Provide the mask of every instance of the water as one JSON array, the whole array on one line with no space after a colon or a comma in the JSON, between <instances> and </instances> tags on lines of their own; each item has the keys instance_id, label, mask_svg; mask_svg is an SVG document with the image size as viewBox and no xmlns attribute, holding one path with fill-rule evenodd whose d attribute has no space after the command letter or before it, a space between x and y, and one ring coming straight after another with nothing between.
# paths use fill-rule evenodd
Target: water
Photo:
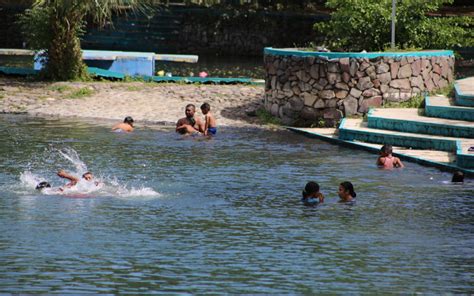
<instances>
[{"instance_id":1,"label":"water","mask_svg":"<svg viewBox=\"0 0 474 296\"><path fill-rule=\"evenodd\" d=\"M222 128L215 140L182 139L168 128L138 128L133 134L111 133L109 122L70 121L2 115L0 119L0 187L0 293L98 293L231 294L398 293L469 293L473 292L474 258L474 185L471 180L463 185L449 185L450 174L409 163L404 171L382 171L375 168L376 155L337 146L284 131ZM81 196L70 194L41 194L27 181L33 176L47 180L55 187L66 183L54 174L61 168L78 173L91 170L105 186ZM308 180L319 181L327 203L315 208L305 207L299 202L301 191ZM339 182L351 180L358 195L354 206L338 204L336 193Z\"/></svg>"}]
</instances>

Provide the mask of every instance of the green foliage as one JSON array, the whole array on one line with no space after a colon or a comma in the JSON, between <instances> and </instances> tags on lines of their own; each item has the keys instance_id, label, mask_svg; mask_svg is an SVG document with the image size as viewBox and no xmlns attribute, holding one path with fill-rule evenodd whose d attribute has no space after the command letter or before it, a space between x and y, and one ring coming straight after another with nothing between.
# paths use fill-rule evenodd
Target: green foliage
<instances>
[{"instance_id":1,"label":"green foliage","mask_svg":"<svg viewBox=\"0 0 474 296\"><path fill-rule=\"evenodd\" d=\"M89 79L86 67L82 60L82 54L80 46L80 36L84 33L85 19L87 17L99 25L104 25L112 16L113 12L125 12L129 10L137 9L142 11L146 11L148 1L132 0L103 0L99 1L93 0L35 0L31 9L27 9L19 18L19 23L28 45L31 49L42 50L45 64L41 75L46 79L59 80L85 80Z\"/></svg>"},{"instance_id":2,"label":"green foliage","mask_svg":"<svg viewBox=\"0 0 474 296\"><path fill-rule=\"evenodd\" d=\"M258 109L256 112L256 114L260 121L264 123L264 124L275 125L281 125L281 123L280 119L275 117L271 115L272 114L264 109Z\"/></svg>"},{"instance_id":3,"label":"green foliage","mask_svg":"<svg viewBox=\"0 0 474 296\"><path fill-rule=\"evenodd\" d=\"M410 98L409 100L402 102L391 102L384 104L384 108L424 108L424 95L420 94Z\"/></svg>"},{"instance_id":4,"label":"green foliage","mask_svg":"<svg viewBox=\"0 0 474 296\"><path fill-rule=\"evenodd\" d=\"M313 28L319 33L326 36L326 45L333 49L352 51L366 50L371 51L380 51L390 46L391 34L391 18L392 0L327 0L326 6L334 10L329 22L316 23ZM474 24L473 18L463 17L428 17L428 13L436 11L444 4L451 4L454 0L432 0L428 1L410 0L397 1L396 20L396 46L400 49L414 48L439 49L452 48L456 46L474 46L474 34L472 28Z\"/></svg>"},{"instance_id":5,"label":"green foliage","mask_svg":"<svg viewBox=\"0 0 474 296\"><path fill-rule=\"evenodd\" d=\"M391 102L383 105L384 108L424 108L425 104L425 94L419 94L417 95L412 97L408 100L404 102ZM429 93L429 95L443 95L447 97L453 97L454 95L454 84L452 84L444 88L436 90Z\"/></svg>"},{"instance_id":6,"label":"green foliage","mask_svg":"<svg viewBox=\"0 0 474 296\"><path fill-rule=\"evenodd\" d=\"M91 96L94 92L94 91L87 87L83 87L73 92L69 95L69 97L74 99L79 98L88 97L86 96Z\"/></svg>"},{"instance_id":7,"label":"green foliage","mask_svg":"<svg viewBox=\"0 0 474 296\"><path fill-rule=\"evenodd\" d=\"M317 122L315 122L309 126L312 128L322 128L327 127L327 123L324 118L320 117L322 118L319 118Z\"/></svg>"}]
</instances>

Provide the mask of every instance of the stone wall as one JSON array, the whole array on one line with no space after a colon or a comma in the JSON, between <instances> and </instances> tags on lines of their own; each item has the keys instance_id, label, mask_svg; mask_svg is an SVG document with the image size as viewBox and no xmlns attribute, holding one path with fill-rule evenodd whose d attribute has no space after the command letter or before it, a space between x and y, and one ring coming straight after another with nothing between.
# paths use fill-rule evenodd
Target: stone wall
<instances>
[{"instance_id":1,"label":"stone wall","mask_svg":"<svg viewBox=\"0 0 474 296\"><path fill-rule=\"evenodd\" d=\"M367 112L370 107L379 107L389 102L399 102L406 101L418 94L444 88L453 83L454 63L454 57L452 51L438 51L407 53L366 54L322 53L271 49L265 49L264 63L266 73L265 96L265 108L273 115L281 118L283 123L288 125L311 126L318 122L322 122L331 127L344 116L361 115Z\"/></svg>"}]
</instances>

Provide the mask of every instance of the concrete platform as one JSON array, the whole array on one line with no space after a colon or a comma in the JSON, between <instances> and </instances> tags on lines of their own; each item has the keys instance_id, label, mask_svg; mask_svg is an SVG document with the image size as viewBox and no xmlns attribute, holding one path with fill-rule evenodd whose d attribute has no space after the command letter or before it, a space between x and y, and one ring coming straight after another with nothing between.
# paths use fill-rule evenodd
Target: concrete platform
<instances>
[{"instance_id":1,"label":"concrete platform","mask_svg":"<svg viewBox=\"0 0 474 296\"><path fill-rule=\"evenodd\" d=\"M446 136L449 137L474 138L474 123L466 121L441 118L426 117L421 114L424 110L423 109L407 108L388 108L384 109L371 109L368 114L368 128L383 129L404 132Z\"/></svg>"},{"instance_id":2,"label":"concrete platform","mask_svg":"<svg viewBox=\"0 0 474 296\"><path fill-rule=\"evenodd\" d=\"M454 86L455 94L455 99L456 105L463 106L474 107L474 77L468 77L470 78L461 79L456 81Z\"/></svg>"},{"instance_id":3,"label":"concrete platform","mask_svg":"<svg viewBox=\"0 0 474 296\"><path fill-rule=\"evenodd\" d=\"M469 121L474 121L474 108L470 107L456 105L453 99L450 99L444 96L425 96L425 115L431 117L444 118L449 119Z\"/></svg>"}]
</instances>

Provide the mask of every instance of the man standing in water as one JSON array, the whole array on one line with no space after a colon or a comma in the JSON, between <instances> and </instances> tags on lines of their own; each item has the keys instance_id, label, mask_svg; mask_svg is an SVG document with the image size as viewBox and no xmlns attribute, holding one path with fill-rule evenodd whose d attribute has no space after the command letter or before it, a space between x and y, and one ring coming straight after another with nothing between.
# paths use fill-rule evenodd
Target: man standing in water
<instances>
[{"instance_id":1,"label":"man standing in water","mask_svg":"<svg viewBox=\"0 0 474 296\"><path fill-rule=\"evenodd\" d=\"M176 132L177 132L184 135L185 134L192 134L203 133L204 131L204 125L202 121L198 118L194 118L195 110L195 106L192 104L188 104L185 109L185 113L186 117L182 118L177 121L176 128Z\"/></svg>"}]
</instances>

